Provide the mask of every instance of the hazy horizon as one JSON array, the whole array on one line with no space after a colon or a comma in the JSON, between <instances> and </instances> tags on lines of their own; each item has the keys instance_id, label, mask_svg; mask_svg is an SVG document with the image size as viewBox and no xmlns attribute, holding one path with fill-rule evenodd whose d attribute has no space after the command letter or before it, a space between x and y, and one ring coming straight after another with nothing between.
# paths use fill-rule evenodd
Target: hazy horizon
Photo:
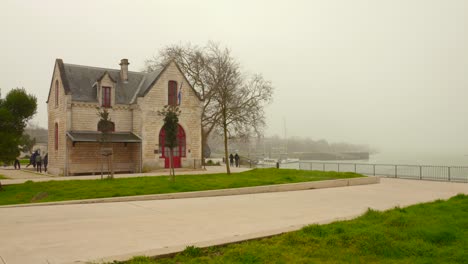
<instances>
[{"instance_id":1,"label":"hazy horizon","mask_svg":"<svg viewBox=\"0 0 468 264\"><path fill-rule=\"evenodd\" d=\"M381 151L397 152L468 153L468 123L463 119L468 113L465 101L468 95L468 35L464 28L468 23L468 1L413 0L377 1L366 0L296 1L79 1L7 1L0 2L3 41L0 44L0 62L2 98L14 87L23 87L38 98L38 113L32 121L42 127L47 127L47 113L46 102L55 59L60 57L67 63L118 69L120 59L129 58L131 72L143 69L145 59L151 58L164 46L180 43L203 45L211 40L229 48L246 73L260 73L276 87L272 104L266 108L267 124L266 135L284 137L284 123L287 136L369 145Z\"/></svg>"}]
</instances>

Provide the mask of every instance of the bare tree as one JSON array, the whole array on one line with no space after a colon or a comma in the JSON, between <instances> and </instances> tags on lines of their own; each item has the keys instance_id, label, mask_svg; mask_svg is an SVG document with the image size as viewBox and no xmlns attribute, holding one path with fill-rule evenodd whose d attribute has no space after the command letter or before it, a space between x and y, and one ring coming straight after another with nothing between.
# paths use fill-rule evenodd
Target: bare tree
<instances>
[{"instance_id":1,"label":"bare tree","mask_svg":"<svg viewBox=\"0 0 468 264\"><path fill-rule=\"evenodd\" d=\"M270 82L264 80L260 74L254 75L250 78L246 78L241 74L238 62L233 58L229 49L220 47L217 43L210 42L204 47L189 45L175 45L167 47L159 52L159 56L147 61L146 66L148 71L155 70L173 60L177 63L191 84L204 101L202 112L202 148L206 145L208 136L215 130L221 133L224 138L225 160L228 160L228 150L227 143L229 138L246 136L252 133L261 134L265 121L263 108L271 99L273 89ZM226 162L227 173L230 173L229 163Z\"/></svg>"},{"instance_id":2,"label":"bare tree","mask_svg":"<svg viewBox=\"0 0 468 264\"><path fill-rule=\"evenodd\" d=\"M265 126L263 106L271 100L273 89L270 82L264 80L261 75L255 75L247 80L241 75L238 64L231 55L229 49L220 49L219 46L211 45L209 49L213 59L209 72L211 77L209 80L213 83L212 100L215 101L220 113L220 117L217 121L217 128L221 130L224 138L225 160L228 160L228 139L236 137L246 138L253 133L261 134L261 129ZM229 163L226 161L226 168L228 175L230 172Z\"/></svg>"}]
</instances>

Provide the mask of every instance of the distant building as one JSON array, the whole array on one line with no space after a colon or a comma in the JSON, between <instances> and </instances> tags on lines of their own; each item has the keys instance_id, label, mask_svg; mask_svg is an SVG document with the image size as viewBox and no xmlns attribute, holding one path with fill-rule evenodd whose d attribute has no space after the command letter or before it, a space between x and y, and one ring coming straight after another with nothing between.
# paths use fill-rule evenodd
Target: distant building
<instances>
[{"instance_id":1,"label":"distant building","mask_svg":"<svg viewBox=\"0 0 468 264\"><path fill-rule=\"evenodd\" d=\"M178 139L179 145L174 151L174 167L201 167L201 119L202 103L199 96L190 85L175 62L171 62L163 68L150 73L128 71L128 59L121 59L120 70L68 64L64 64L61 59L56 59L48 97L48 138L49 170L51 174L66 175L100 172L102 164L107 171L107 165L102 154L101 132L97 131L98 116L96 108L107 108L116 128L110 139L113 151L114 172L138 172L169 167L169 149L164 147L165 135L163 127L163 118L157 114L166 105L179 105L180 110Z\"/></svg>"},{"instance_id":2,"label":"distant building","mask_svg":"<svg viewBox=\"0 0 468 264\"><path fill-rule=\"evenodd\" d=\"M20 153L20 157L30 156L33 152L38 151L43 157L48 151L48 131L47 129L38 127L39 126L34 126L29 126L25 128L24 133L30 136L30 138L31 138L35 139L35 143L31 150L32 151L24 152Z\"/></svg>"}]
</instances>

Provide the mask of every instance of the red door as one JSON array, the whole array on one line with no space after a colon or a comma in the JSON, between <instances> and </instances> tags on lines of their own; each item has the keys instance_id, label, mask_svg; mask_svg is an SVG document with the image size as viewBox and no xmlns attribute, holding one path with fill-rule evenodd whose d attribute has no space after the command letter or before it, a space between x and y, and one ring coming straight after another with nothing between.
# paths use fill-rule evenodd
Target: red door
<instances>
[{"instance_id":1,"label":"red door","mask_svg":"<svg viewBox=\"0 0 468 264\"><path fill-rule=\"evenodd\" d=\"M181 158L186 156L186 142L185 133L182 127L179 124L178 129L177 139L178 143L177 145L173 150L173 158L174 168L181 168ZM165 158L165 168L169 168L170 166L170 148L166 147L165 144L165 132L164 128L162 128L159 135L159 144L161 151L160 150L161 156L161 158Z\"/></svg>"}]
</instances>

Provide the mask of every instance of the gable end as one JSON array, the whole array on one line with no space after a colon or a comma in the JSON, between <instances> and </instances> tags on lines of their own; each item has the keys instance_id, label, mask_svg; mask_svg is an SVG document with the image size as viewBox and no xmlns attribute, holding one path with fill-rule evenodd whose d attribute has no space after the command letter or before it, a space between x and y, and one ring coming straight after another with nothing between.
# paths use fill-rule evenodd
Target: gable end
<instances>
[{"instance_id":1,"label":"gable end","mask_svg":"<svg viewBox=\"0 0 468 264\"><path fill-rule=\"evenodd\" d=\"M70 89L69 84L65 71L64 64L62 59L57 58L56 61L52 75L51 82L49 90L49 92L46 103L50 102L49 101L50 95L53 85L54 78L54 74L58 66L58 68L60 77L63 88L64 88L65 94L70 94Z\"/></svg>"},{"instance_id":2,"label":"gable end","mask_svg":"<svg viewBox=\"0 0 468 264\"><path fill-rule=\"evenodd\" d=\"M172 62L173 63L174 63L181 75L183 76L184 80L189 86L199 100L199 101L203 101L198 92L193 88L191 84L187 79L185 75L181 70L177 63L173 60L171 60L163 69L155 79L148 87L145 91L142 96L144 97L150 91L153 86L160 78Z\"/></svg>"}]
</instances>

